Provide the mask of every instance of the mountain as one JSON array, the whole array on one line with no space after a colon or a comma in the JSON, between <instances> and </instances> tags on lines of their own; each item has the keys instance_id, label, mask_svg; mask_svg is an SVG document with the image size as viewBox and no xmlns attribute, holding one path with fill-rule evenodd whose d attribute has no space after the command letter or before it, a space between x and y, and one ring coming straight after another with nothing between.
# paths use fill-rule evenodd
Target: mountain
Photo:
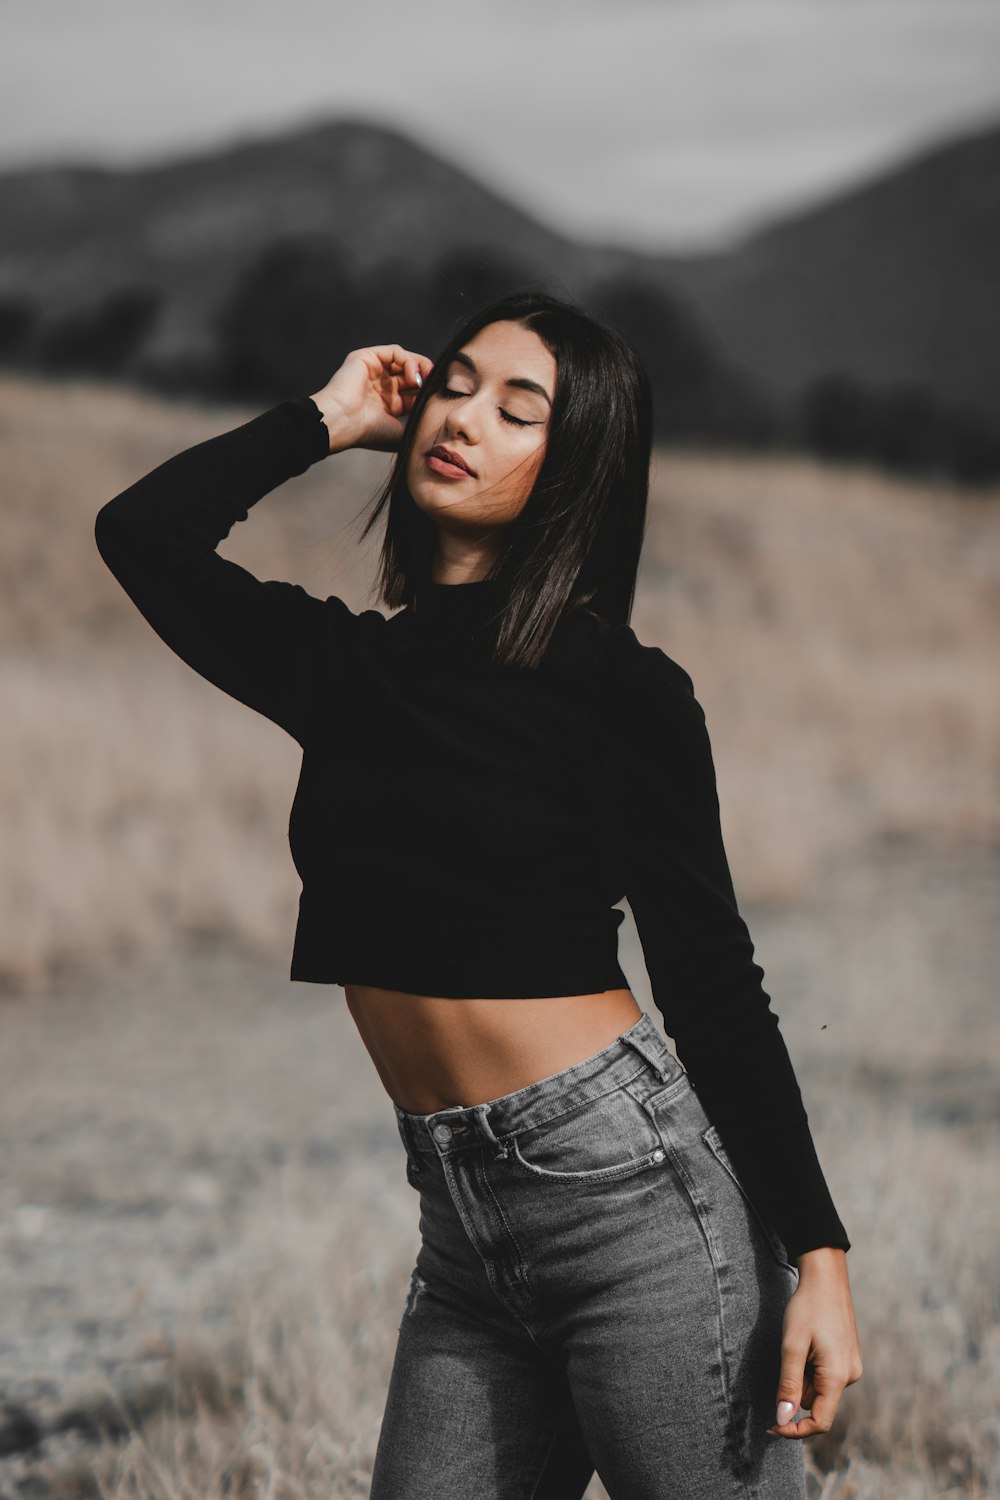
<instances>
[{"instance_id":1,"label":"mountain","mask_svg":"<svg viewBox=\"0 0 1000 1500\"><path fill-rule=\"evenodd\" d=\"M673 435L767 432L775 426L765 392L727 356L717 338L682 295L664 286L635 286L634 257L628 250L582 244L559 234L400 132L364 121L340 118L153 166L111 170L88 167L31 168L0 173L5 213L0 238L0 359L23 355L44 369L117 372L181 389L214 387L245 396L316 387L328 378L345 352L363 342L399 342L432 351L457 317L514 284L540 280L557 295L585 298L620 315L626 332L654 365L669 347L674 359L656 407Z\"/></svg>"},{"instance_id":2,"label":"mountain","mask_svg":"<svg viewBox=\"0 0 1000 1500\"><path fill-rule=\"evenodd\" d=\"M5 207L0 242L0 296L32 298L51 320L126 287L150 287L163 293L163 314L152 337L150 354L196 353L209 341L212 314L233 284L277 236L334 236L350 269L399 260L414 268L424 268L443 252L464 245L484 245L515 254L533 265L567 271L575 284L599 264L613 264L615 257L596 255L542 225L456 168L394 130L350 119L322 123L151 166L120 169L81 167L26 168L0 173L0 195Z\"/></svg>"},{"instance_id":3,"label":"mountain","mask_svg":"<svg viewBox=\"0 0 1000 1500\"><path fill-rule=\"evenodd\" d=\"M968 133L751 236L724 253L654 256L564 236L397 130L351 118L328 120L151 165L128 168L34 167L0 172L0 362L123 376L178 390L262 396L312 387L329 377L337 358L360 342L398 341L431 352L459 316L498 292L530 279L583 302L631 337L653 381L659 437L811 447L829 455L974 478L1000 471L1000 127Z\"/></svg>"},{"instance_id":4,"label":"mountain","mask_svg":"<svg viewBox=\"0 0 1000 1500\"><path fill-rule=\"evenodd\" d=\"M736 359L790 391L835 370L875 386L920 381L942 398L973 403L995 414L1000 404L1000 126L994 124L928 150L806 211L782 219L720 254L661 258L649 267L660 284L683 289L702 310Z\"/></svg>"}]
</instances>

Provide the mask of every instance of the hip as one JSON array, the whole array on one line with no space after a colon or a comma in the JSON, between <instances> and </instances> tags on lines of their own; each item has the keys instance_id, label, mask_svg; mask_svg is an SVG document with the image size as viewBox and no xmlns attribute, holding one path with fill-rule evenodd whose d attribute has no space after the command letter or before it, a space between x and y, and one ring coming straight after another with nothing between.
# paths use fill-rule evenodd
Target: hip
<instances>
[{"instance_id":1,"label":"hip","mask_svg":"<svg viewBox=\"0 0 1000 1500\"><path fill-rule=\"evenodd\" d=\"M553 1075L481 1103L418 1113L393 1105L404 1153L407 1182L421 1194L421 1229L427 1251L469 1261L475 1280L485 1272L494 1292L518 1315L537 1313L544 1318L586 1286L629 1281L648 1290L651 1276L660 1278L672 1297L728 1286L750 1304L765 1298L782 1306L798 1283L798 1273L777 1233L752 1203L686 1072L647 1015L641 1017L593 1055Z\"/></svg>"}]
</instances>

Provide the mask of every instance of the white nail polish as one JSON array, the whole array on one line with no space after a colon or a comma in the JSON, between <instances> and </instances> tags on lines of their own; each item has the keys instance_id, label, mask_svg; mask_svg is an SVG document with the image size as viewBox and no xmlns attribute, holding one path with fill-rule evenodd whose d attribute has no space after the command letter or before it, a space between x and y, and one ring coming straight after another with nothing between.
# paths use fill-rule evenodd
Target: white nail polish
<instances>
[{"instance_id":1,"label":"white nail polish","mask_svg":"<svg viewBox=\"0 0 1000 1500\"><path fill-rule=\"evenodd\" d=\"M777 1425L782 1425L791 1419L795 1411L795 1404L786 1400L778 1403L777 1410Z\"/></svg>"}]
</instances>

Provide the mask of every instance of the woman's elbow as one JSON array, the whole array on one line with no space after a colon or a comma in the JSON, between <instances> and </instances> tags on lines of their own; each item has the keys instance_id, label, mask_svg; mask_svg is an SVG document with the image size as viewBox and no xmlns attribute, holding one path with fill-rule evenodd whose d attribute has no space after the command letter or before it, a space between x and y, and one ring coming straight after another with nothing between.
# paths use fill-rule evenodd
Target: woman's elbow
<instances>
[{"instance_id":1,"label":"woman's elbow","mask_svg":"<svg viewBox=\"0 0 1000 1500\"><path fill-rule=\"evenodd\" d=\"M97 549L104 562L113 572L117 571L117 566L130 550L128 539L128 527L118 502L120 497L116 497L102 506L96 515L94 522L94 536Z\"/></svg>"}]
</instances>

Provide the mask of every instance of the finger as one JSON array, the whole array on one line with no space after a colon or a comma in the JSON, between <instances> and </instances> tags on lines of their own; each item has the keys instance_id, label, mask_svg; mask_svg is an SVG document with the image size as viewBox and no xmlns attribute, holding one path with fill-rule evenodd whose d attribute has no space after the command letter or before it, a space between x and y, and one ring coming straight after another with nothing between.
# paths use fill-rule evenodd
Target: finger
<instances>
[{"instance_id":1,"label":"finger","mask_svg":"<svg viewBox=\"0 0 1000 1500\"><path fill-rule=\"evenodd\" d=\"M819 1390L811 1405L810 1414L811 1421L817 1424L817 1431L828 1431L834 1420L844 1387L844 1382L838 1382L836 1385Z\"/></svg>"},{"instance_id":2,"label":"finger","mask_svg":"<svg viewBox=\"0 0 1000 1500\"><path fill-rule=\"evenodd\" d=\"M385 365L402 365L405 360L405 351L397 344L385 344L381 345L371 346L372 351Z\"/></svg>"},{"instance_id":3,"label":"finger","mask_svg":"<svg viewBox=\"0 0 1000 1500\"><path fill-rule=\"evenodd\" d=\"M382 362L390 367L402 372L409 386L417 389L433 369L433 361L428 357L394 344L374 347L374 351Z\"/></svg>"},{"instance_id":4,"label":"finger","mask_svg":"<svg viewBox=\"0 0 1000 1500\"><path fill-rule=\"evenodd\" d=\"M777 1393L777 1404L775 1428L787 1430L801 1402L807 1357L809 1352L808 1346L787 1340L782 1343L780 1372Z\"/></svg>"},{"instance_id":5,"label":"finger","mask_svg":"<svg viewBox=\"0 0 1000 1500\"><path fill-rule=\"evenodd\" d=\"M815 1418L803 1417L796 1422L790 1423L779 1429L773 1428L768 1430L776 1436L801 1439L825 1432L829 1429L820 1424Z\"/></svg>"},{"instance_id":6,"label":"finger","mask_svg":"<svg viewBox=\"0 0 1000 1500\"><path fill-rule=\"evenodd\" d=\"M812 1405L817 1395L818 1389L816 1384L814 1364L807 1362L805 1370L805 1376L799 1402L800 1409L804 1411L811 1411Z\"/></svg>"},{"instance_id":7,"label":"finger","mask_svg":"<svg viewBox=\"0 0 1000 1500\"><path fill-rule=\"evenodd\" d=\"M403 371L403 379L402 390L405 395L413 395L419 392L425 379L430 373L433 368L433 362L425 356L407 350Z\"/></svg>"},{"instance_id":8,"label":"finger","mask_svg":"<svg viewBox=\"0 0 1000 1500\"><path fill-rule=\"evenodd\" d=\"M389 372L408 374L412 369L413 354L397 344L388 345L374 346L373 351Z\"/></svg>"},{"instance_id":9,"label":"finger","mask_svg":"<svg viewBox=\"0 0 1000 1500\"><path fill-rule=\"evenodd\" d=\"M392 401L398 386L404 384L398 377L403 365L403 352L399 345L373 345L365 348L362 353L373 382L383 400L387 397Z\"/></svg>"},{"instance_id":10,"label":"finger","mask_svg":"<svg viewBox=\"0 0 1000 1500\"><path fill-rule=\"evenodd\" d=\"M773 1428L769 1430L780 1435L802 1438L829 1431L833 1423L843 1388L842 1386L833 1391L822 1391L813 1401L809 1417L801 1417L798 1422L785 1424L780 1430Z\"/></svg>"}]
</instances>

